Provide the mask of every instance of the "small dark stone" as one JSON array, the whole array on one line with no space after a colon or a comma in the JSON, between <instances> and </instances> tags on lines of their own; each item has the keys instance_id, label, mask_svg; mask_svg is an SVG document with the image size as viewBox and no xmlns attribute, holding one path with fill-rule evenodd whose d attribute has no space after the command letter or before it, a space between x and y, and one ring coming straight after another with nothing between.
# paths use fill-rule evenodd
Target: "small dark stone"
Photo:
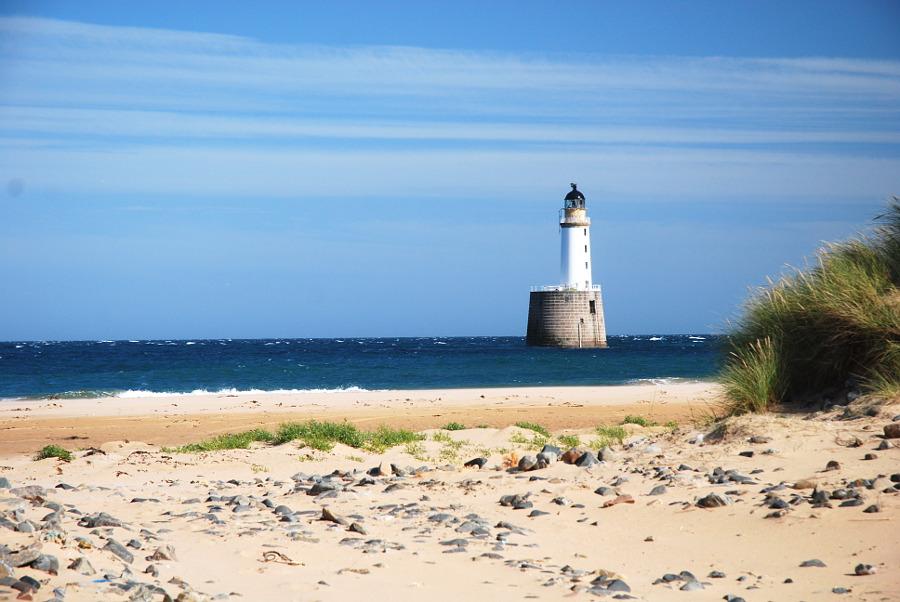
<instances>
[{"instance_id":1,"label":"small dark stone","mask_svg":"<svg viewBox=\"0 0 900 602\"><path fill-rule=\"evenodd\" d=\"M666 493L667 489L665 485L657 485L650 491L648 495L653 496L662 495Z\"/></svg>"},{"instance_id":2,"label":"small dark stone","mask_svg":"<svg viewBox=\"0 0 900 602\"><path fill-rule=\"evenodd\" d=\"M12 487L11 483L10 482L7 477L0 477L0 489L11 489Z\"/></svg>"},{"instance_id":3,"label":"small dark stone","mask_svg":"<svg viewBox=\"0 0 900 602\"><path fill-rule=\"evenodd\" d=\"M478 457L468 461L463 465L466 467L473 467L481 469L486 465L488 461L487 458L482 457Z\"/></svg>"},{"instance_id":4,"label":"small dark stone","mask_svg":"<svg viewBox=\"0 0 900 602\"><path fill-rule=\"evenodd\" d=\"M849 499L842 502L839 506L842 507L853 507L863 505L863 500L859 498L855 498L853 499Z\"/></svg>"},{"instance_id":5,"label":"small dark stone","mask_svg":"<svg viewBox=\"0 0 900 602\"><path fill-rule=\"evenodd\" d=\"M119 543L113 539L108 539L106 544L101 548L108 551L127 563L132 563L134 558L132 553Z\"/></svg>"},{"instance_id":6,"label":"small dark stone","mask_svg":"<svg viewBox=\"0 0 900 602\"><path fill-rule=\"evenodd\" d=\"M883 427L884 433L884 437L887 439L900 438L900 422L893 422L888 424Z\"/></svg>"},{"instance_id":7,"label":"small dark stone","mask_svg":"<svg viewBox=\"0 0 900 602\"><path fill-rule=\"evenodd\" d=\"M880 512L880 507L876 504L872 504L863 510L864 513L876 513Z\"/></svg>"},{"instance_id":8,"label":"small dark stone","mask_svg":"<svg viewBox=\"0 0 900 602\"><path fill-rule=\"evenodd\" d=\"M711 493L697 500L696 506L704 508L714 508L729 505L732 503L731 499L726 495L721 495L717 493Z\"/></svg>"},{"instance_id":9,"label":"small dark stone","mask_svg":"<svg viewBox=\"0 0 900 602\"><path fill-rule=\"evenodd\" d=\"M873 565L860 563L855 567L854 571L855 575L860 576L872 575L876 573L877 569Z\"/></svg>"},{"instance_id":10,"label":"small dark stone","mask_svg":"<svg viewBox=\"0 0 900 602\"><path fill-rule=\"evenodd\" d=\"M827 565L822 561L818 559L809 559L811 560L806 560L800 563L800 567L814 567L823 568Z\"/></svg>"},{"instance_id":11,"label":"small dark stone","mask_svg":"<svg viewBox=\"0 0 900 602\"><path fill-rule=\"evenodd\" d=\"M599 462L596 457L592 452L588 451L583 454L575 461L575 465L581 467L588 467L593 466Z\"/></svg>"},{"instance_id":12,"label":"small dark stone","mask_svg":"<svg viewBox=\"0 0 900 602\"><path fill-rule=\"evenodd\" d=\"M844 587L835 587L832 589L832 593L837 594L846 594L851 593L852 590Z\"/></svg>"},{"instance_id":13,"label":"small dark stone","mask_svg":"<svg viewBox=\"0 0 900 602\"><path fill-rule=\"evenodd\" d=\"M709 573L708 577L711 578L725 578L726 574L722 571L714 570Z\"/></svg>"},{"instance_id":14,"label":"small dark stone","mask_svg":"<svg viewBox=\"0 0 900 602\"><path fill-rule=\"evenodd\" d=\"M537 517L547 515L551 513L535 509L530 512L528 516L531 517Z\"/></svg>"},{"instance_id":15,"label":"small dark stone","mask_svg":"<svg viewBox=\"0 0 900 602\"><path fill-rule=\"evenodd\" d=\"M840 467L840 463L835 460L830 460L826 465L825 470L828 471L840 470L841 466Z\"/></svg>"},{"instance_id":16,"label":"small dark stone","mask_svg":"<svg viewBox=\"0 0 900 602\"><path fill-rule=\"evenodd\" d=\"M58 560L55 556L47 554L42 554L29 565L34 569L44 571L54 575L58 574L59 566Z\"/></svg>"},{"instance_id":17,"label":"small dark stone","mask_svg":"<svg viewBox=\"0 0 900 602\"><path fill-rule=\"evenodd\" d=\"M873 453L866 453L862 459L868 461L877 459L877 455Z\"/></svg>"},{"instance_id":18,"label":"small dark stone","mask_svg":"<svg viewBox=\"0 0 900 602\"><path fill-rule=\"evenodd\" d=\"M743 451L738 454L738 455L743 457L752 458L754 455L754 451L749 450L747 451Z\"/></svg>"},{"instance_id":19,"label":"small dark stone","mask_svg":"<svg viewBox=\"0 0 900 602\"><path fill-rule=\"evenodd\" d=\"M320 520L325 521L332 522L344 526L349 526L349 521L345 518L336 514L332 513L327 507L323 507L321 515Z\"/></svg>"}]
</instances>

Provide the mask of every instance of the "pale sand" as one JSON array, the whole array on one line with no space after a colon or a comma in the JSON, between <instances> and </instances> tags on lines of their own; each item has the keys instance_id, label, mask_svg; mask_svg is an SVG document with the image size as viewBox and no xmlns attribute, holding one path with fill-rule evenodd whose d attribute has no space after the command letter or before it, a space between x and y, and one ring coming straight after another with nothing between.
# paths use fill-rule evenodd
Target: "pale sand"
<instances>
[{"instance_id":1,"label":"pale sand","mask_svg":"<svg viewBox=\"0 0 900 602\"><path fill-rule=\"evenodd\" d=\"M393 449L381 456L341 446L328 453L311 451L295 443L201 454L171 454L142 443L106 443L105 454L84 455L67 464L52 459L35 462L25 455L6 456L0 473L17 486L71 484L75 490L51 489L45 496L67 506L58 539L43 530L43 552L56 555L62 568L58 577L25 567L15 571L46 581L35 600L49 599L52 588L67 585L66 601L129 599L114 586L132 579L164 588L172 597L191 589L195 599L252 600L594 600L586 589L602 569L620 574L639 600L720 600L728 593L748 600L900 600L900 539L896 535L900 501L888 478L879 478L872 489L860 488L865 504L855 507L812 508L809 489L776 491L782 499L804 496L780 518L765 518L772 510L761 505L763 487L809 479L831 492L857 479L900 472L900 448L877 451L874 461L861 459L880 442L881 429L900 409L893 407L876 418L841 421L837 412L815 417L755 417L733 420L725 441L689 444L696 433L689 426L674 432L630 426L632 447L617 449L618 458L588 469L557 463L545 469L517 475L500 467L508 448L525 454L533 433L513 427L444 432L417 447ZM335 470L361 472L348 476L346 491L333 498L318 499L294 488L293 474L328 474ZM133 551L132 576L94 584L106 573L119 577L126 565L101 547L109 536L123 544L136 537L145 549ZM429 467L428 471L406 478L377 477L375 485L353 485L380 462ZM675 585L653 584L661 575L689 570L707 585L702 592L683 592ZM9 490L0 489L0 510L8 515L16 507L37 524L50 510L17 501ZM706 476L717 466L755 475L756 485L712 485ZM127 526L95 530L78 526L73 507L86 515L105 510ZM634 497L634 503L602 508L605 498L592 491L627 476L619 491ZM529 519L529 511L499 505L501 495L530 493L534 508L551 513ZM324 506L365 526L365 537L318 518ZM178 561L157 561L158 579L144 573L149 555L160 545L172 545ZM481 539L456 530L472 512L483 518L491 534ZM730 495L733 505L701 510L693 502L710 491ZM236 514L228 502L204 503L209 494L248 496L250 509ZM37 534L17 533L0 526L0 542L16 549L35 540ZM658 483L653 467L668 467L677 475L662 496L646 495ZM281 522L261 501L267 497L297 512L297 523ZM82 554L98 572L86 577L64 567ZM482 470L461 468L461 461L487 453L489 464ZM497 525L501 520L523 529L498 547L497 535L510 531ZM298 565L263 562L264 553L278 551ZM858 562L876 566L875 576L852 576ZM457 538L470 542L461 553L439 543ZM801 561L821 558L826 568L799 568ZM87 536L95 548L78 549L74 536ZM856 436L863 446L848 449L838 443ZM771 436L770 443L749 444L749 435ZM428 520L439 512L453 516L455 523ZM849 596L831 594L833 586L851 589ZM412 504L406 512L392 513L393 504ZM828 460L840 461L840 469L824 472ZM879 504L880 513L862 513L869 504ZM707 578L711 570L724 571L726 578ZM563 507L551 501L561 495L571 501ZM452 404L436 406L442 420ZM63 402L65 412L84 403ZM567 392L562 401L584 399ZM696 470L677 470L682 462ZM753 458L737 455L753 449ZM35 409L45 416L53 409Z\"/></svg>"},{"instance_id":2,"label":"pale sand","mask_svg":"<svg viewBox=\"0 0 900 602\"><path fill-rule=\"evenodd\" d=\"M312 419L347 420L363 428L374 428L381 424L418 430L439 427L453 420L473 427L482 424L503 428L521 420L538 422L553 430L617 423L627 414L639 414L663 423L670 421L686 422L708 413L717 401L721 391L717 384L704 382L595 387L539 387L390 391L368 391L186 395L161 397L48 400L8 400L0 402L0 457L13 453L34 452L50 442L72 448L96 446L110 440L135 440L164 445L180 444L223 433L258 427L275 428L283 421Z\"/></svg>"}]
</instances>

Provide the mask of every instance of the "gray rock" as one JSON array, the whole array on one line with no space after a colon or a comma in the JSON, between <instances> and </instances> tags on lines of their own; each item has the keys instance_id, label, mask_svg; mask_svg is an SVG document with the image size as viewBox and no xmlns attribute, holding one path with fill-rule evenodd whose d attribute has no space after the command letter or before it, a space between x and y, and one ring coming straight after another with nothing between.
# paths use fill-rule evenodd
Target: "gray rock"
<instances>
[{"instance_id":1,"label":"gray rock","mask_svg":"<svg viewBox=\"0 0 900 602\"><path fill-rule=\"evenodd\" d=\"M698 591L704 589L704 587L702 583L696 580L689 580L682 585L679 589L682 591Z\"/></svg>"},{"instance_id":2,"label":"gray rock","mask_svg":"<svg viewBox=\"0 0 900 602\"><path fill-rule=\"evenodd\" d=\"M557 456L551 453L546 453L542 452L537 454L536 461L537 459L536 468L545 468L552 464L556 460Z\"/></svg>"},{"instance_id":3,"label":"gray rock","mask_svg":"<svg viewBox=\"0 0 900 602\"><path fill-rule=\"evenodd\" d=\"M605 486L599 486L593 493L603 496L608 496L615 495L615 491L613 488Z\"/></svg>"},{"instance_id":4,"label":"gray rock","mask_svg":"<svg viewBox=\"0 0 900 602\"><path fill-rule=\"evenodd\" d=\"M146 557L147 561L155 562L160 561L177 561L177 559L174 548L169 545L157 547L154 553Z\"/></svg>"},{"instance_id":5,"label":"gray rock","mask_svg":"<svg viewBox=\"0 0 900 602\"><path fill-rule=\"evenodd\" d=\"M133 554L130 552L125 547L115 540L110 538L102 549L106 550L119 558L129 564L133 562L134 558Z\"/></svg>"},{"instance_id":6,"label":"gray rock","mask_svg":"<svg viewBox=\"0 0 900 602\"><path fill-rule=\"evenodd\" d=\"M836 587L832 588L832 593L837 594L847 594L852 592L852 590L844 587Z\"/></svg>"},{"instance_id":7,"label":"gray rock","mask_svg":"<svg viewBox=\"0 0 900 602\"><path fill-rule=\"evenodd\" d=\"M101 512L97 514L84 516L78 521L78 525L87 528L110 527L122 527L123 523L118 519L115 518L104 512Z\"/></svg>"},{"instance_id":8,"label":"gray rock","mask_svg":"<svg viewBox=\"0 0 900 602\"><path fill-rule=\"evenodd\" d=\"M30 564L41 556L41 545L37 543L6 555L6 562L13 567L22 567Z\"/></svg>"},{"instance_id":9,"label":"gray rock","mask_svg":"<svg viewBox=\"0 0 900 602\"><path fill-rule=\"evenodd\" d=\"M657 485L650 491L648 495L653 496L662 495L667 492L667 487L664 485Z\"/></svg>"},{"instance_id":10,"label":"gray rock","mask_svg":"<svg viewBox=\"0 0 900 602\"><path fill-rule=\"evenodd\" d=\"M16 525L16 531L24 533L31 533L35 531L35 525L29 521L22 521Z\"/></svg>"},{"instance_id":11,"label":"gray rock","mask_svg":"<svg viewBox=\"0 0 900 602\"><path fill-rule=\"evenodd\" d=\"M855 575L860 576L872 575L877 572L877 568L873 565L860 563L855 567L854 571Z\"/></svg>"},{"instance_id":12,"label":"gray rock","mask_svg":"<svg viewBox=\"0 0 900 602\"><path fill-rule=\"evenodd\" d=\"M714 570L709 573L708 577L711 578L725 578L726 574L724 572L716 570Z\"/></svg>"},{"instance_id":13,"label":"gray rock","mask_svg":"<svg viewBox=\"0 0 900 602\"><path fill-rule=\"evenodd\" d=\"M601 461L608 462L612 462L618 460L618 454L613 451L609 446L605 446L598 451L598 457Z\"/></svg>"},{"instance_id":14,"label":"gray rock","mask_svg":"<svg viewBox=\"0 0 900 602\"><path fill-rule=\"evenodd\" d=\"M575 465L581 467L588 467L596 465L598 462L596 456L592 452L588 451L583 454L576 460Z\"/></svg>"},{"instance_id":15,"label":"gray rock","mask_svg":"<svg viewBox=\"0 0 900 602\"><path fill-rule=\"evenodd\" d=\"M357 533L362 535L366 535L368 534L365 528L358 522L352 522L348 528L349 531Z\"/></svg>"},{"instance_id":16,"label":"gray rock","mask_svg":"<svg viewBox=\"0 0 900 602\"><path fill-rule=\"evenodd\" d=\"M10 482L7 477L0 477L0 489L11 489L12 487L11 483Z\"/></svg>"},{"instance_id":17,"label":"gray rock","mask_svg":"<svg viewBox=\"0 0 900 602\"><path fill-rule=\"evenodd\" d=\"M46 554L42 554L29 565L34 569L44 571L54 575L58 574L59 566L59 562L56 556Z\"/></svg>"},{"instance_id":18,"label":"gray rock","mask_svg":"<svg viewBox=\"0 0 900 602\"><path fill-rule=\"evenodd\" d=\"M537 517L547 515L551 513L535 509L530 512L528 516L531 517Z\"/></svg>"},{"instance_id":19,"label":"gray rock","mask_svg":"<svg viewBox=\"0 0 900 602\"><path fill-rule=\"evenodd\" d=\"M472 468L472 467L480 469L484 467L488 462L487 458L482 457L478 457L465 462L464 467Z\"/></svg>"},{"instance_id":20,"label":"gray rock","mask_svg":"<svg viewBox=\"0 0 900 602\"><path fill-rule=\"evenodd\" d=\"M78 572L79 574L87 576L93 575L97 572L86 557L80 556L71 562L67 567L69 569Z\"/></svg>"},{"instance_id":21,"label":"gray rock","mask_svg":"<svg viewBox=\"0 0 900 602\"><path fill-rule=\"evenodd\" d=\"M814 567L823 568L827 565L822 561L818 559L809 559L811 560L806 560L800 563L800 567Z\"/></svg>"},{"instance_id":22,"label":"gray rock","mask_svg":"<svg viewBox=\"0 0 900 602\"><path fill-rule=\"evenodd\" d=\"M320 520L331 522L344 526L349 526L349 521L345 518L336 514L332 513L329 508L323 506Z\"/></svg>"},{"instance_id":23,"label":"gray rock","mask_svg":"<svg viewBox=\"0 0 900 602\"><path fill-rule=\"evenodd\" d=\"M715 493L711 493L697 500L696 506L703 508L713 508L726 506L731 504L732 500L728 495Z\"/></svg>"},{"instance_id":24,"label":"gray rock","mask_svg":"<svg viewBox=\"0 0 900 602\"><path fill-rule=\"evenodd\" d=\"M539 453L543 454L552 455L554 461L559 458L562 453L562 451L559 447L548 444L545 444Z\"/></svg>"},{"instance_id":25,"label":"gray rock","mask_svg":"<svg viewBox=\"0 0 900 602\"><path fill-rule=\"evenodd\" d=\"M519 460L518 465L518 469L523 472L528 471L535 470L537 463L537 459L533 456L529 455L525 455Z\"/></svg>"}]
</instances>

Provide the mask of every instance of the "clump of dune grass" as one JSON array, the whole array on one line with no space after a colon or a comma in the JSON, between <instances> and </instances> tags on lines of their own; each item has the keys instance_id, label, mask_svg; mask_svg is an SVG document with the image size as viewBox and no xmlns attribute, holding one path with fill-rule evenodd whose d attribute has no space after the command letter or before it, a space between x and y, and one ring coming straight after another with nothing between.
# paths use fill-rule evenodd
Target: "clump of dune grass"
<instances>
[{"instance_id":1,"label":"clump of dune grass","mask_svg":"<svg viewBox=\"0 0 900 602\"><path fill-rule=\"evenodd\" d=\"M826 393L836 394L855 387L887 398L900 394L900 199L894 198L885 214L877 218L873 235L826 246L818 254L815 265L792 273L758 291L752 296L730 335L730 354L720 375L726 393L728 413L762 412L776 404L813 398Z\"/></svg>"},{"instance_id":2,"label":"clump of dune grass","mask_svg":"<svg viewBox=\"0 0 900 602\"><path fill-rule=\"evenodd\" d=\"M543 426L539 424L530 422L521 421L515 423L515 426L521 428L531 430L545 437L550 437L550 432Z\"/></svg>"},{"instance_id":3,"label":"clump of dune grass","mask_svg":"<svg viewBox=\"0 0 900 602\"><path fill-rule=\"evenodd\" d=\"M573 435L559 435L557 438L560 444L567 448L576 448L581 444L580 437L577 435L571 434Z\"/></svg>"},{"instance_id":4,"label":"clump of dune grass","mask_svg":"<svg viewBox=\"0 0 900 602\"><path fill-rule=\"evenodd\" d=\"M200 442L188 444L172 449L166 448L162 451L172 451L182 453L194 453L233 449L247 449L254 442L271 442L274 437L272 433L263 429L253 429L244 432L222 434Z\"/></svg>"},{"instance_id":5,"label":"clump of dune grass","mask_svg":"<svg viewBox=\"0 0 900 602\"><path fill-rule=\"evenodd\" d=\"M601 448L610 446L616 444L621 444L628 435L627 431L621 426L612 426L602 425L597 427L595 431L597 436L591 443L591 447Z\"/></svg>"},{"instance_id":6,"label":"clump of dune grass","mask_svg":"<svg viewBox=\"0 0 900 602\"><path fill-rule=\"evenodd\" d=\"M410 443L414 443L423 440L424 436L410 430L404 429L399 429L382 426L372 432L365 433L365 442L363 446L367 450L380 453L389 448Z\"/></svg>"},{"instance_id":7,"label":"clump of dune grass","mask_svg":"<svg viewBox=\"0 0 900 602\"><path fill-rule=\"evenodd\" d=\"M633 424L638 425L643 427L647 427L658 426L658 423L652 420L645 417L633 415L626 415L621 424Z\"/></svg>"},{"instance_id":8,"label":"clump of dune grass","mask_svg":"<svg viewBox=\"0 0 900 602\"><path fill-rule=\"evenodd\" d=\"M461 430L465 430L466 426L460 423L456 422L450 422L440 428L444 430L455 431Z\"/></svg>"},{"instance_id":9,"label":"clump of dune grass","mask_svg":"<svg viewBox=\"0 0 900 602\"><path fill-rule=\"evenodd\" d=\"M47 445L40 450L35 456L35 460L41 460L49 458L57 458L66 462L70 462L73 458L72 453L62 447L55 445Z\"/></svg>"}]
</instances>

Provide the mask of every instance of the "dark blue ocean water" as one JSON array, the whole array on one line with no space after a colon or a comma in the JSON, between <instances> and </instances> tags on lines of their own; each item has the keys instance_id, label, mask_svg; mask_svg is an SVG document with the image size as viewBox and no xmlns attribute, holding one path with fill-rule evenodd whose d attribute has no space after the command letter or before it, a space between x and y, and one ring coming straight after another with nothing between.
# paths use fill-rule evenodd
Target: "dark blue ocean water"
<instances>
[{"instance_id":1,"label":"dark blue ocean water","mask_svg":"<svg viewBox=\"0 0 900 602\"><path fill-rule=\"evenodd\" d=\"M513 386L618 384L655 379L705 379L717 372L722 356L722 338L711 335L645 335L610 337L608 350L573 350L527 347L521 337L215 340L174 341L0 342L0 398L56 396L136 395L140 392L184 392L234 390L389 389L447 388Z\"/></svg>"}]
</instances>

